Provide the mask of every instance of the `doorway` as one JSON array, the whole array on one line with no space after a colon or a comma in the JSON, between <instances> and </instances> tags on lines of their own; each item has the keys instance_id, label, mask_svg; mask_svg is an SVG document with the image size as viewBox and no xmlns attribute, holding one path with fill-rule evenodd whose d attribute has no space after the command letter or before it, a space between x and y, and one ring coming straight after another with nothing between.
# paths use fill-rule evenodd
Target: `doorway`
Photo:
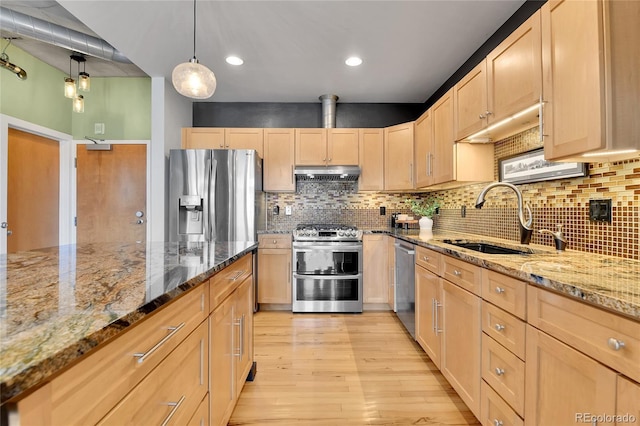
<instances>
[{"instance_id":1,"label":"doorway","mask_svg":"<svg viewBox=\"0 0 640 426\"><path fill-rule=\"evenodd\" d=\"M147 201L147 146L143 144L111 144L109 150L96 150L90 145L77 145L76 153L77 163L76 177L77 197L76 218L77 216L76 243L109 242L145 242L147 225L146 209Z\"/></svg>"},{"instance_id":2,"label":"doorway","mask_svg":"<svg viewBox=\"0 0 640 426\"><path fill-rule=\"evenodd\" d=\"M59 209L60 179L60 152L59 141L9 127L8 134L7 200L7 253L59 245Z\"/></svg>"}]
</instances>

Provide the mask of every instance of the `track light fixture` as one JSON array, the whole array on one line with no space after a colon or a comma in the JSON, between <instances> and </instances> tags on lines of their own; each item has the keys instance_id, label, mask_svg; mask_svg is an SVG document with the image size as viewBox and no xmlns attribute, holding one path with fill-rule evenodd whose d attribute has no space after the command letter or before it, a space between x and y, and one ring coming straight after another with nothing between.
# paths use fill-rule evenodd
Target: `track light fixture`
<instances>
[{"instance_id":1,"label":"track light fixture","mask_svg":"<svg viewBox=\"0 0 640 426\"><path fill-rule=\"evenodd\" d=\"M7 48L11 43L11 38L5 38L8 42L0 55L0 67L8 70L15 74L20 80L27 80L27 72L20 67L10 62L9 56L5 53Z\"/></svg>"}]
</instances>

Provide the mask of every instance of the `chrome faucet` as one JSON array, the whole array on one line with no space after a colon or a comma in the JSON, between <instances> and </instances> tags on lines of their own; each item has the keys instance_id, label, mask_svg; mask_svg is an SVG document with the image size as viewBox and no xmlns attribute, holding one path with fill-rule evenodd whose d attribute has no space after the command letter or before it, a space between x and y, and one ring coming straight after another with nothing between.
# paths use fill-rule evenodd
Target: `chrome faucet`
<instances>
[{"instance_id":1,"label":"chrome faucet","mask_svg":"<svg viewBox=\"0 0 640 426\"><path fill-rule=\"evenodd\" d=\"M504 182L495 182L486 186L477 197L475 208L480 209L485 202L485 197L488 192L495 187L502 186L512 189L517 194L518 214L520 233L520 240L521 244L529 244L530 242L533 230L532 225L533 218L531 209L528 204L525 207L528 212L528 219L525 221L522 194L518 188L512 184Z\"/></svg>"},{"instance_id":2,"label":"chrome faucet","mask_svg":"<svg viewBox=\"0 0 640 426\"><path fill-rule=\"evenodd\" d=\"M539 230L539 234L548 234L553 236L555 245L557 251L564 251L566 248L567 242L563 232L563 227L562 223L557 225L558 230L557 232L553 232L549 230L545 229Z\"/></svg>"}]
</instances>

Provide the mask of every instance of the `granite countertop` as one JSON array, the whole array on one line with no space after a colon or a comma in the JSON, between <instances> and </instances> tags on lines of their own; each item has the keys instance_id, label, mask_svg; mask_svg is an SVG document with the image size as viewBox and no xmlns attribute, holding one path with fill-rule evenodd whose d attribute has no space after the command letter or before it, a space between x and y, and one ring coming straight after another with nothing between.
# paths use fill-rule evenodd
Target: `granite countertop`
<instances>
[{"instance_id":1,"label":"granite countertop","mask_svg":"<svg viewBox=\"0 0 640 426\"><path fill-rule=\"evenodd\" d=\"M406 241L524 281L528 283L559 292L582 301L640 321L640 261L571 250L557 252L553 246L531 245L523 245L513 242L476 235L437 231L430 234L417 230L373 229L366 232L382 232ZM461 239L476 242L489 242L506 247L529 250L533 253L521 255L486 254L444 243L443 239Z\"/></svg>"},{"instance_id":2,"label":"granite countertop","mask_svg":"<svg viewBox=\"0 0 640 426\"><path fill-rule=\"evenodd\" d=\"M108 243L62 246L0 256L0 399L3 403L69 365L93 348L108 340L178 296L201 283L245 254L257 248L257 241L232 241L211 243Z\"/></svg>"}]
</instances>

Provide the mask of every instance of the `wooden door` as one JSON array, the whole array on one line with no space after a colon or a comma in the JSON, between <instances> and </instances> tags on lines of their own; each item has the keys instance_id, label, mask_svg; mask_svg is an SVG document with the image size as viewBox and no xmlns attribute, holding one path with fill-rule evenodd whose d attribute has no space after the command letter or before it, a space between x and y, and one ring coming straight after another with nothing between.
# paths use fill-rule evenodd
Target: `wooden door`
<instances>
[{"instance_id":1,"label":"wooden door","mask_svg":"<svg viewBox=\"0 0 640 426\"><path fill-rule=\"evenodd\" d=\"M441 279L436 275L420 266L416 266L415 276L416 282L416 340L424 350L436 366L440 369L441 361L441 335L442 324L438 322L442 317Z\"/></svg>"},{"instance_id":2,"label":"wooden door","mask_svg":"<svg viewBox=\"0 0 640 426\"><path fill-rule=\"evenodd\" d=\"M387 245L385 236L381 234L365 234L363 237L363 270L365 271L363 279L363 303L388 303L387 261L388 261Z\"/></svg>"},{"instance_id":3,"label":"wooden door","mask_svg":"<svg viewBox=\"0 0 640 426\"><path fill-rule=\"evenodd\" d=\"M486 68L486 61L484 60L472 70L455 85L453 91L455 101L455 139L460 140L485 127L487 123L487 91Z\"/></svg>"},{"instance_id":4,"label":"wooden door","mask_svg":"<svg viewBox=\"0 0 640 426\"><path fill-rule=\"evenodd\" d=\"M375 190L379 191L384 189L384 134L382 129L359 129L359 162L361 173L358 182L358 191L364 191Z\"/></svg>"},{"instance_id":5,"label":"wooden door","mask_svg":"<svg viewBox=\"0 0 640 426\"><path fill-rule=\"evenodd\" d=\"M259 282L258 287L258 303L283 304L291 304L292 284L291 249L280 249L260 248L258 251Z\"/></svg>"},{"instance_id":6,"label":"wooden door","mask_svg":"<svg viewBox=\"0 0 640 426\"><path fill-rule=\"evenodd\" d=\"M263 190L266 192L291 192L295 191L294 169L294 129L281 129L273 128L271 129L264 129L264 150L263 173Z\"/></svg>"},{"instance_id":7,"label":"wooden door","mask_svg":"<svg viewBox=\"0 0 640 426\"><path fill-rule=\"evenodd\" d=\"M83 144L77 146L77 243L139 241L146 241L146 163L146 145L137 144L131 145L120 145L114 144L109 151L101 151L87 150ZM141 212L143 216L137 217L136 212Z\"/></svg>"},{"instance_id":8,"label":"wooden door","mask_svg":"<svg viewBox=\"0 0 640 426\"><path fill-rule=\"evenodd\" d=\"M47 138L10 128L8 132L8 166L7 219L8 226L7 253L59 245L59 186L60 174L59 165L59 142Z\"/></svg>"},{"instance_id":9,"label":"wooden door","mask_svg":"<svg viewBox=\"0 0 640 426\"><path fill-rule=\"evenodd\" d=\"M229 149L253 149L257 151L259 158L264 159L263 140L263 128L227 128L225 131L225 146Z\"/></svg>"},{"instance_id":10,"label":"wooden door","mask_svg":"<svg viewBox=\"0 0 640 426\"><path fill-rule=\"evenodd\" d=\"M590 419L580 422L576 416L583 413L615 413L616 405L616 373L599 363L531 326L527 326L526 344L525 411L527 424L536 425L591 423ZM598 425L614 423L598 422Z\"/></svg>"},{"instance_id":11,"label":"wooden door","mask_svg":"<svg viewBox=\"0 0 640 426\"><path fill-rule=\"evenodd\" d=\"M359 133L358 129L337 129L328 129L327 140L327 153L328 157L327 161L328 165L358 165L359 155Z\"/></svg>"},{"instance_id":12,"label":"wooden door","mask_svg":"<svg viewBox=\"0 0 640 426\"><path fill-rule=\"evenodd\" d=\"M442 288L443 315L439 318L443 318L442 351L441 369L442 373L476 417L480 418L481 351L481 299L475 295L443 279Z\"/></svg>"},{"instance_id":13,"label":"wooden door","mask_svg":"<svg viewBox=\"0 0 640 426\"><path fill-rule=\"evenodd\" d=\"M602 35L602 1L549 1L541 8L542 36L543 95L545 103L543 111L545 158L554 159L598 149L606 145L604 122L605 97L603 56L605 51Z\"/></svg>"},{"instance_id":14,"label":"wooden door","mask_svg":"<svg viewBox=\"0 0 640 426\"><path fill-rule=\"evenodd\" d=\"M234 359L233 344L233 332L234 304L232 298L228 298L210 315L210 357L209 361L210 369L210 418L212 426L226 424L231 415L235 398L235 380L233 366Z\"/></svg>"},{"instance_id":15,"label":"wooden door","mask_svg":"<svg viewBox=\"0 0 640 426\"><path fill-rule=\"evenodd\" d=\"M455 180L456 176L456 172L454 162L454 131L453 118L454 114L452 89L435 103L432 108L433 143L432 174L432 183L435 184L443 183Z\"/></svg>"},{"instance_id":16,"label":"wooden door","mask_svg":"<svg viewBox=\"0 0 640 426\"><path fill-rule=\"evenodd\" d=\"M487 60L488 109L491 113L487 118L490 124L501 120L539 102L542 90L541 40L540 29L540 12L537 11L488 55Z\"/></svg>"},{"instance_id":17,"label":"wooden door","mask_svg":"<svg viewBox=\"0 0 640 426\"><path fill-rule=\"evenodd\" d=\"M414 188L413 181L413 164L414 126L414 122L410 122L384 128L385 140L385 190L409 190Z\"/></svg>"},{"instance_id":18,"label":"wooden door","mask_svg":"<svg viewBox=\"0 0 640 426\"><path fill-rule=\"evenodd\" d=\"M415 123L415 133L414 137L415 141L415 176L416 188L420 188L428 186L432 184L432 165L433 145L432 122L431 110L428 110L419 117Z\"/></svg>"},{"instance_id":19,"label":"wooden door","mask_svg":"<svg viewBox=\"0 0 640 426\"><path fill-rule=\"evenodd\" d=\"M327 165L327 129L322 129L304 128L302 129L295 129L295 165Z\"/></svg>"},{"instance_id":20,"label":"wooden door","mask_svg":"<svg viewBox=\"0 0 640 426\"><path fill-rule=\"evenodd\" d=\"M225 135L224 128L182 128L182 149L225 149Z\"/></svg>"}]
</instances>

